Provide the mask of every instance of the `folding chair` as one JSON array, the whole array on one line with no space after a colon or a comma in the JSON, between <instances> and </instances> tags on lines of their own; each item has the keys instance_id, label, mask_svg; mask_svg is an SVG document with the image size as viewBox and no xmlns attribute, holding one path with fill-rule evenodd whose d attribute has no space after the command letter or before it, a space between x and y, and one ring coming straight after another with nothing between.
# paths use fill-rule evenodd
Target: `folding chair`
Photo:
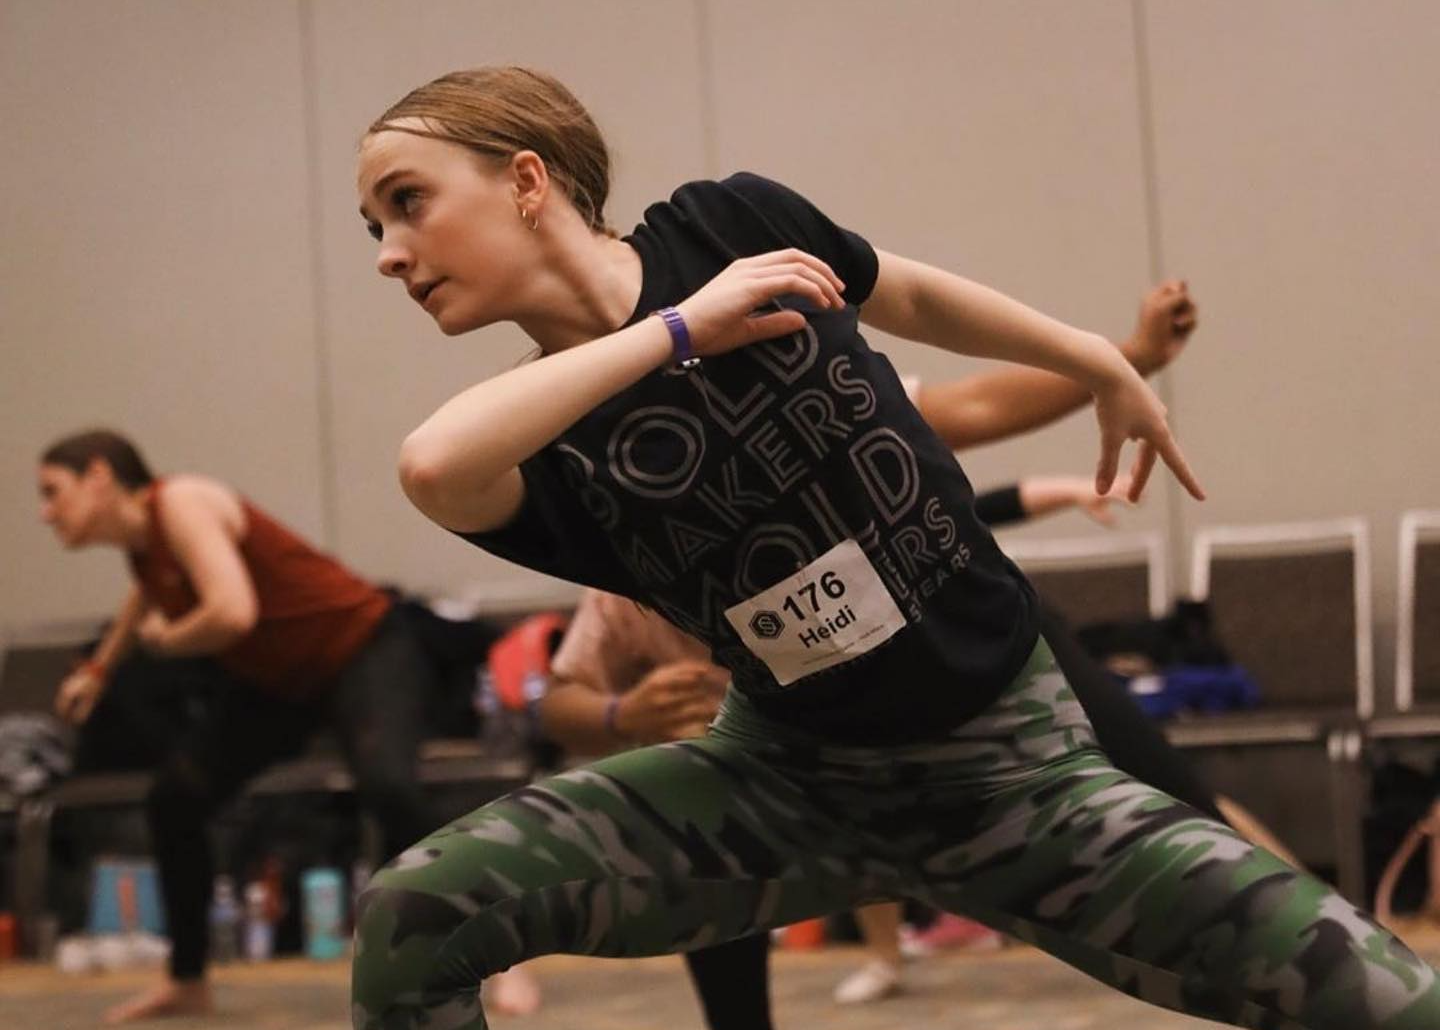
<instances>
[{"instance_id":1,"label":"folding chair","mask_svg":"<svg viewBox=\"0 0 1440 1030\"><path fill-rule=\"evenodd\" d=\"M1208 602L1217 637L1259 683L1263 705L1255 711L1193 720L1175 727L1171 740L1188 747L1271 749L1265 756L1251 755L1252 768L1268 761L1278 774L1297 784L1304 782L1300 763L1322 761L1320 754L1303 746L1322 745L1329 784L1332 840L1340 890L1358 902L1364 893L1364 862L1360 830L1363 807L1362 737L1358 723L1374 712L1372 597L1369 529L1361 518L1326 521L1203 528L1195 534L1192 553L1192 595ZM1298 819L1309 814L1303 807L1289 805L1288 813Z\"/></svg>"},{"instance_id":2,"label":"folding chair","mask_svg":"<svg viewBox=\"0 0 1440 1030\"><path fill-rule=\"evenodd\" d=\"M1088 623L1156 618L1164 614L1169 601L1166 573L1164 539L1159 532L1139 534L1119 534L1055 540L1017 540L1004 545L1005 552L1020 566L1037 590L1072 626L1080 626Z\"/></svg>"}]
</instances>

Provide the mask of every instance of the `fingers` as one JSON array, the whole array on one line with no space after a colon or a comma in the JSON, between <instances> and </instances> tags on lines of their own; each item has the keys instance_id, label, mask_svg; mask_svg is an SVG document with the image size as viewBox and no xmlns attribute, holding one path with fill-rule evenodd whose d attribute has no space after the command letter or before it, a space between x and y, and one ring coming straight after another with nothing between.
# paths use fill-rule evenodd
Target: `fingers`
<instances>
[{"instance_id":1,"label":"fingers","mask_svg":"<svg viewBox=\"0 0 1440 1030\"><path fill-rule=\"evenodd\" d=\"M798 266L807 270L826 283L833 292L837 300L845 288L844 284L827 263L812 255L797 248L789 248L739 260L735 264L745 264L758 269L769 269L778 266Z\"/></svg>"},{"instance_id":2,"label":"fingers","mask_svg":"<svg viewBox=\"0 0 1440 1030\"><path fill-rule=\"evenodd\" d=\"M702 698L689 705L684 713L686 721L697 721L703 724L708 723L717 715L719 708L718 700L713 698Z\"/></svg>"},{"instance_id":3,"label":"fingers","mask_svg":"<svg viewBox=\"0 0 1440 1030\"><path fill-rule=\"evenodd\" d=\"M76 693L66 692L57 698L56 707L57 713L62 720L71 725L80 725L88 715L88 708L85 703L86 699L84 693Z\"/></svg>"},{"instance_id":4,"label":"fingers","mask_svg":"<svg viewBox=\"0 0 1440 1030\"><path fill-rule=\"evenodd\" d=\"M1094 521L1106 527L1114 527L1117 521L1109 506L1109 498L1098 498L1095 502L1084 506L1083 511Z\"/></svg>"},{"instance_id":5,"label":"fingers","mask_svg":"<svg viewBox=\"0 0 1440 1030\"><path fill-rule=\"evenodd\" d=\"M1168 280L1159 287L1164 299L1164 306L1169 312L1171 330L1183 340L1193 331L1198 322L1195 303L1188 292L1188 284L1183 280Z\"/></svg>"},{"instance_id":6,"label":"fingers","mask_svg":"<svg viewBox=\"0 0 1440 1030\"><path fill-rule=\"evenodd\" d=\"M1136 503L1140 500L1154 466L1157 456L1162 459L1185 489L1197 500L1204 500L1206 495L1171 434L1164 430L1154 437L1141 439L1139 450L1129 475L1130 481L1125 496L1129 502ZM1105 444L1097 474L1096 493L1106 494L1115 479L1115 468L1118 461L1118 446L1113 451Z\"/></svg>"},{"instance_id":7,"label":"fingers","mask_svg":"<svg viewBox=\"0 0 1440 1030\"><path fill-rule=\"evenodd\" d=\"M1130 480L1126 498L1133 503L1139 501L1154 465L1156 456L1155 446L1148 440L1142 440L1129 476Z\"/></svg>"},{"instance_id":8,"label":"fingers","mask_svg":"<svg viewBox=\"0 0 1440 1030\"><path fill-rule=\"evenodd\" d=\"M694 659L680 659L668 663L661 668L679 678L694 680L711 674L715 667L707 662Z\"/></svg>"},{"instance_id":9,"label":"fingers","mask_svg":"<svg viewBox=\"0 0 1440 1030\"><path fill-rule=\"evenodd\" d=\"M753 281L764 291L761 300L769 300L786 293L793 293L806 296L821 306L838 309L844 307L845 303L840 294L842 288L827 267L824 271L801 262L788 262L755 269Z\"/></svg>"},{"instance_id":10,"label":"fingers","mask_svg":"<svg viewBox=\"0 0 1440 1030\"><path fill-rule=\"evenodd\" d=\"M1162 439L1156 441L1160 456L1178 480L1196 500L1205 500L1205 492L1190 468L1173 437L1166 433Z\"/></svg>"},{"instance_id":11,"label":"fingers","mask_svg":"<svg viewBox=\"0 0 1440 1030\"><path fill-rule=\"evenodd\" d=\"M1095 492L1101 495L1108 494L1117 474L1120 451L1123 440L1119 437L1104 432L1101 441L1101 453L1097 466L1095 482Z\"/></svg>"},{"instance_id":12,"label":"fingers","mask_svg":"<svg viewBox=\"0 0 1440 1030\"><path fill-rule=\"evenodd\" d=\"M747 318L744 324L741 342L746 343L769 339L800 331L806 323L802 313L795 311L786 310L780 312L761 315L752 315Z\"/></svg>"},{"instance_id":13,"label":"fingers","mask_svg":"<svg viewBox=\"0 0 1440 1030\"><path fill-rule=\"evenodd\" d=\"M1110 492L1107 496L1107 500L1114 501L1123 501L1130 504L1128 496L1132 481L1132 473L1125 473L1117 475Z\"/></svg>"}]
</instances>

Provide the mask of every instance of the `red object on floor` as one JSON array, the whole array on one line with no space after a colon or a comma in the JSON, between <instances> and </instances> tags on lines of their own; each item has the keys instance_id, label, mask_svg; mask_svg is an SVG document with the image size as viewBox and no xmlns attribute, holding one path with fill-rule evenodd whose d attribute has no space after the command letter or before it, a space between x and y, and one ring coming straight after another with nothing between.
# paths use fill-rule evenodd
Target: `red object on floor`
<instances>
[{"instance_id":1,"label":"red object on floor","mask_svg":"<svg viewBox=\"0 0 1440 1030\"><path fill-rule=\"evenodd\" d=\"M8 912L0 912L0 962L12 960L17 956L17 945L16 922L14 915Z\"/></svg>"},{"instance_id":2,"label":"red object on floor","mask_svg":"<svg viewBox=\"0 0 1440 1030\"><path fill-rule=\"evenodd\" d=\"M814 949L824 946L826 939L825 922L824 918L815 918L787 926L782 932L781 943L786 949Z\"/></svg>"}]
</instances>

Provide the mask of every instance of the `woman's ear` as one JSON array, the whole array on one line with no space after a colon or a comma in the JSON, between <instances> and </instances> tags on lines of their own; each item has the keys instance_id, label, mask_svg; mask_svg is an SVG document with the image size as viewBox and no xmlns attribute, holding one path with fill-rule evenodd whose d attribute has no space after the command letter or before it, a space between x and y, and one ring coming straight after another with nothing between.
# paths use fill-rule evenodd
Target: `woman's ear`
<instances>
[{"instance_id":1,"label":"woman's ear","mask_svg":"<svg viewBox=\"0 0 1440 1030\"><path fill-rule=\"evenodd\" d=\"M97 456L92 458L86 463L83 478L101 484L112 484L115 480L114 471L108 461L101 457Z\"/></svg>"},{"instance_id":2,"label":"woman's ear","mask_svg":"<svg viewBox=\"0 0 1440 1030\"><path fill-rule=\"evenodd\" d=\"M534 150L522 150L512 155L510 169L516 192L516 205L538 216L548 196L550 182L548 171L542 158Z\"/></svg>"}]
</instances>

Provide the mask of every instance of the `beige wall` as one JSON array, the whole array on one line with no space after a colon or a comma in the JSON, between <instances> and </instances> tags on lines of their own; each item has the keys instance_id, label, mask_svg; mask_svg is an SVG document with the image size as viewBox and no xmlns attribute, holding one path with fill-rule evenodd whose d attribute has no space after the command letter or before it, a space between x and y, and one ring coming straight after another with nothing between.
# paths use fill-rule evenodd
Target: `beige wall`
<instances>
[{"instance_id":1,"label":"beige wall","mask_svg":"<svg viewBox=\"0 0 1440 1030\"><path fill-rule=\"evenodd\" d=\"M114 552L64 555L38 523L32 472L37 451L59 434L98 422L123 427L140 439L159 468L214 471L240 486L307 533L321 535L324 474L318 427L314 303L299 21L295 3L200 4L187 2L75 3L7 2L0 7L0 122L7 126L0 171L0 439L0 498L0 625L93 613L113 605L125 579Z\"/></svg>"},{"instance_id":2,"label":"beige wall","mask_svg":"<svg viewBox=\"0 0 1440 1030\"><path fill-rule=\"evenodd\" d=\"M124 581L113 554L63 555L34 521L30 463L48 438L85 423L112 422L136 434L161 468L206 470L230 480L368 574L419 588L455 590L476 582L512 598L556 589L447 538L410 511L393 484L393 453L403 434L449 393L520 358L528 344L511 329L446 340L393 284L380 282L353 204L353 146L365 123L406 88L454 66L515 60L554 70L586 100L614 145L617 181L609 215L622 228L678 181L748 167L792 183L881 246L944 264L1111 337L1128 332L1138 295L1157 273L1188 276L1204 310L1192 352L1160 384L1212 501L1195 506L1163 483L1126 523L1170 533L1179 583L1189 535L1198 525L1366 515L1375 533L1375 583L1383 643L1393 616L1395 521L1405 507L1440 507L1440 471L1430 406L1440 375L1427 312L1440 266L1440 135L1432 131L1440 9L1426 1L1350 4L1078 0L1027 3L828 0L441 2L0 0L0 104L8 131L0 187L5 232L0 280L0 475L11 487L0 495L0 623L31 622L103 611ZM1082 415L1045 434L975 453L965 464L980 485L1034 472L1090 469L1096 445ZM896 364L938 379L973 367L939 352L893 344ZM1093 531L1073 514L1019 534L1066 537Z\"/></svg>"}]
</instances>

